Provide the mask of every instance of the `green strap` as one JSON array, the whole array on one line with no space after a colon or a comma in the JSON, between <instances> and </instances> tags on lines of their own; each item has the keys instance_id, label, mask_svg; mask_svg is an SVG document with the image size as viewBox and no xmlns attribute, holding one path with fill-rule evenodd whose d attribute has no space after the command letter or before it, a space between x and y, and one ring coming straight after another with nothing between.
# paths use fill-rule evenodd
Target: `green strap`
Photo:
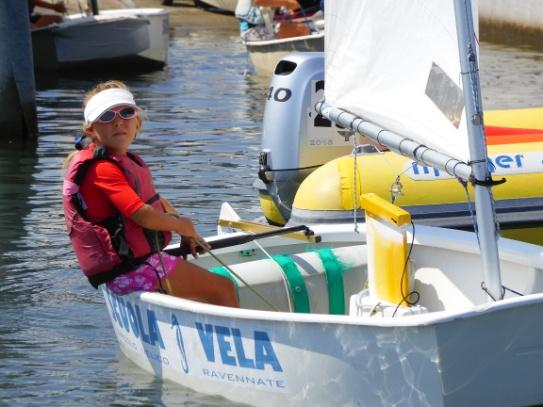
<instances>
[{"instance_id":1,"label":"green strap","mask_svg":"<svg viewBox=\"0 0 543 407\"><path fill-rule=\"evenodd\" d=\"M303 277L294 261L287 255L276 255L272 257L281 267L287 279L290 293L294 303L294 311L300 313L311 313L307 289Z\"/></svg>"},{"instance_id":2,"label":"green strap","mask_svg":"<svg viewBox=\"0 0 543 407\"><path fill-rule=\"evenodd\" d=\"M329 248L320 248L322 249L315 250L322 262L327 280L329 311L330 314L341 315L345 315L345 303L343 277L343 274L347 269L337 258L333 252L333 250Z\"/></svg>"},{"instance_id":3,"label":"green strap","mask_svg":"<svg viewBox=\"0 0 543 407\"><path fill-rule=\"evenodd\" d=\"M227 278L232 281L236 290L236 295L239 302L239 286L237 281L233 275L232 275L228 269L222 266L216 266L218 267L213 267L208 271L210 271L216 274Z\"/></svg>"}]
</instances>

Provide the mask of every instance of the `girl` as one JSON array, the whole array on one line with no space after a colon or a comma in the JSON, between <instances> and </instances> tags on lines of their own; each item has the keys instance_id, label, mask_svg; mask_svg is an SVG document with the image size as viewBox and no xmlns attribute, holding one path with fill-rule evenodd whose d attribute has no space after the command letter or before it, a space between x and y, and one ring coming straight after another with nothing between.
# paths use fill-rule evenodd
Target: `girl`
<instances>
[{"instance_id":1,"label":"girl","mask_svg":"<svg viewBox=\"0 0 543 407\"><path fill-rule=\"evenodd\" d=\"M127 86L117 80L99 84L86 95L84 103L84 133L91 141L88 146L83 146L81 141L75 145L79 150L70 157L63 188L64 208L70 238L82 270L94 287L105 283L110 290L119 295L141 290L150 291L161 289L172 295L214 304L237 307L238 303L234 285L230 280L160 251L171 240L171 232L179 233L183 245L189 246L192 253L196 257L196 246L209 247L196 231L191 220L178 214L167 200L156 193L148 167L139 156L128 150L142 126L142 114Z\"/></svg>"}]
</instances>

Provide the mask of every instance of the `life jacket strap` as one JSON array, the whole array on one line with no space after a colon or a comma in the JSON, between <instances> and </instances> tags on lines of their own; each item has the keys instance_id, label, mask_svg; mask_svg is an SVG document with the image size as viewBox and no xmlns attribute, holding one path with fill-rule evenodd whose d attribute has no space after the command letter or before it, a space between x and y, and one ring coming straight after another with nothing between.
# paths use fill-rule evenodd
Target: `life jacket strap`
<instances>
[{"instance_id":1,"label":"life jacket strap","mask_svg":"<svg viewBox=\"0 0 543 407\"><path fill-rule=\"evenodd\" d=\"M165 237L163 233L149 229L143 228L144 234L148 243L150 248L151 248L152 252L157 252L161 250L165 247L166 243ZM150 205L154 202L160 199L160 195L157 193L148 199L145 203Z\"/></svg>"},{"instance_id":2,"label":"life jacket strap","mask_svg":"<svg viewBox=\"0 0 543 407\"><path fill-rule=\"evenodd\" d=\"M121 215L117 215L106 219L98 224L107 229L111 238L112 243L115 249L121 258L125 259L132 260L133 256L132 252L126 239L124 233L124 221Z\"/></svg>"},{"instance_id":3,"label":"life jacket strap","mask_svg":"<svg viewBox=\"0 0 543 407\"><path fill-rule=\"evenodd\" d=\"M160 199L160 195L157 193L154 195L145 202L145 203L150 205L151 204L156 201Z\"/></svg>"},{"instance_id":4,"label":"life jacket strap","mask_svg":"<svg viewBox=\"0 0 543 407\"><path fill-rule=\"evenodd\" d=\"M112 269L92 276L88 276L89 283L96 289L97 289L99 285L109 282L113 280L119 276L126 274L134 270L138 266L145 262L148 256L143 256L145 257L131 259L124 262L116 266Z\"/></svg>"}]
</instances>

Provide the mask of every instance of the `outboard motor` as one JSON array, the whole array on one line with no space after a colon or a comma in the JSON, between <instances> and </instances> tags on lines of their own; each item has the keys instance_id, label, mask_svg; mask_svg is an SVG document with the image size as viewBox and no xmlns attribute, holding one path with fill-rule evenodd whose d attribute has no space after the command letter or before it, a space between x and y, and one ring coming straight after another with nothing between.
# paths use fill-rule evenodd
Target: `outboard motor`
<instances>
[{"instance_id":1,"label":"outboard motor","mask_svg":"<svg viewBox=\"0 0 543 407\"><path fill-rule=\"evenodd\" d=\"M315 111L315 104L324 97L324 54L320 52L291 53L278 63L271 81L264 112L263 129L258 177L254 185L259 193L262 210L269 223L276 225L284 225L289 219L295 194L302 181L318 167L333 159L351 153L353 146L352 133L337 126Z\"/></svg>"}]
</instances>

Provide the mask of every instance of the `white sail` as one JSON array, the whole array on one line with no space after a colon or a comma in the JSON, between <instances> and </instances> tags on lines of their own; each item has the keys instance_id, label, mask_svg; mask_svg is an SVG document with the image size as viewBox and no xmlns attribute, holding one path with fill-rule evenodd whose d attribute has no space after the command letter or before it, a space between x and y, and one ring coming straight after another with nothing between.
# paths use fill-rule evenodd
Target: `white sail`
<instances>
[{"instance_id":1,"label":"white sail","mask_svg":"<svg viewBox=\"0 0 543 407\"><path fill-rule=\"evenodd\" d=\"M369 120L386 129L402 135L465 162L469 161L469 153L456 28L454 5L452 0L423 1L419 0L335 0L326 2L325 72L326 87L325 98L327 103ZM477 3L473 2L472 10L477 10ZM477 12L473 19L477 27Z\"/></svg>"}]
</instances>

